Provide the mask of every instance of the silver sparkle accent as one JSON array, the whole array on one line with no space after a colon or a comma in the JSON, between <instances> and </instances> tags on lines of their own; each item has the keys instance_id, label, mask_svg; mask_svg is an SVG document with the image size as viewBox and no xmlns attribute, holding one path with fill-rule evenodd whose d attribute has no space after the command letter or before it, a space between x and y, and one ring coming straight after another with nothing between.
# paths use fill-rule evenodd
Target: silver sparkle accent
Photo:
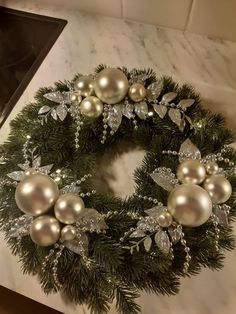
<instances>
[{"instance_id":1,"label":"silver sparkle accent","mask_svg":"<svg viewBox=\"0 0 236 314\"><path fill-rule=\"evenodd\" d=\"M138 117L143 120L145 120L147 118L148 112L148 106L146 102L145 101L141 101L143 102L140 102L136 104L135 105L135 112Z\"/></svg>"},{"instance_id":2,"label":"silver sparkle accent","mask_svg":"<svg viewBox=\"0 0 236 314\"><path fill-rule=\"evenodd\" d=\"M177 108L182 108L180 109L185 110L191 106L195 103L195 100L193 99L183 99L177 104Z\"/></svg>"},{"instance_id":3,"label":"silver sparkle accent","mask_svg":"<svg viewBox=\"0 0 236 314\"><path fill-rule=\"evenodd\" d=\"M168 109L167 108L167 107L161 104L158 104L154 103L153 106L154 111L158 114L161 119L163 119L164 118L166 114Z\"/></svg>"},{"instance_id":4,"label":"silver sparkle accent","mask_svg":"<svg viewBox=\"0 0 236 314\"><path fill-rule=\"evenodd\" d=\"M28 215L24 215L10 221L6 227L5 231L6 231L8 237L12 238L17 237L22 237L28 235L29 235L29 230L31 225L33 221L33 217Z\"/></svg>"},{"instance_id":5,"label":"silver sparkle accent","mask_svg":"<svg viewBox=\"0 0 236 314\"><path fill-rule=\"evenodd\" d=\"M178 184L178 180L176 178L174 173L172 173L170 168L160 167L156 169L155 170L151 175L150 173L150 175L153 180L160 186L164 189L168 191L170 191Z\"/></svg>"},{"instance_id":6,"label":"silver sparkle accent","mask_svg":"<svg viewBox=\"0 0 236 314\"><path fill-rule=\"evenodd\" d=\"M158 247L163 253L168 254L170 251L171 245L171 241L170 243L169 237L166 231L160 230L158 230L155 235L154 240L155 238L155 242Z\"/></svg>"},{"instance_id":7,"label":"silver sparkle accent","mask_svg":"<svg viewBox=\"0 0 236 314\"><path fill-rule=\"evenodd\" d=\"M66 247L73 252L77 254L82 256L86 256L88 255L88 251L89 241L87 236L85 233L81 232L82 233L78 233L77 237L75 239L68 241L63 242L64 246Z\"/></svg>"},{"instance_id":8,"label":"silver sparkle accent","mask_svg":"<svg viewBox=\"0 0 236 314\"><path fill-rule=\"evenodd\" d=\"M168 112L168 114L170 118L172 121L173 122L180 128L181 127L181 123L182 119L180 110L176 108L170 108Z\"/></svg>"},{"instance_id":9,"label":"silver sparkle accent","mask_svg":"<svg viewBox=\"0 0 236 314\"><path fill-rule=\"evenodd\" d=\"M181 145L179 151L179 161L182 162L183 160L190 159L201 159L201 153L199 149L194 145L190 139L186 139Z\"/></svg>"},{"instance_id":10,"label":"silver sparkle accent","mask_svg":"<svg viewBox=\"0 0 236 314\"><path fill-rule=\"evenodd\" d=\"M147 96L149 100L156 100L159 96L163 88L163 79L161 79L157 81L150 84L147 88Z\"/></svg>"},{"instance_id":11,"label":"silver sparkle accent","mask_svg":"<svg viewBox=\"0 0 236 314\"><path fill-rule=\"evenodd\" d=\"M145 250L148 252L150 251L152 244L152 240L150 236L147 236L144 241L143 243L144 245Z\"/></svg>"}]
</instances>

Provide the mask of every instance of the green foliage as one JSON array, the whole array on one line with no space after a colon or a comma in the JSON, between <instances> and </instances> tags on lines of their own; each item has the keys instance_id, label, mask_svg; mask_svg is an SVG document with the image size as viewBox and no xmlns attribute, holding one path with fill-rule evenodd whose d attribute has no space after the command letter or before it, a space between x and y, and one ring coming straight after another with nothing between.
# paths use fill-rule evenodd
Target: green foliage
<instances>
[{"instance_id":1,"label":"green foliage","mask_svg":"<svg viewBox=\"0 0 236 314\"><path fill-rule=\"evenodd\" d=\"M11 132L8 139L0 148L0 155L6 158L6 163L0 166L0 179L6 179L6 174L18 169L16 165L23 162L22 148L27 134L30 134L38 154L42 156L42 165L54 163L54 170L58 168L65 168L68 172L68 182L78 179L87 173L97 173L97 158L118 145L125 140L136 146L145 149L146 153L142 166L135 171L136 193L126 200L122 200L110 194L98 194L85 198L86 207L95 208L101 213L118 212L105 220L109 228L106 235L93 234L89 236L89 256L93 262L92 267L88 269L79 256L65 248L59 261L58 268L59 281L63 283L62 291L69 299L78 304L86 303L93 313L101 314L109 312L109 303L116 299L117 310L121 313L129 314L137 313L141 310L134 300L139 296L137 290L171 295L178 292L179 286L179 278L185 275L182 270L185 259L183 248L180 243L174 246L174 261L155 247L149 254L142 248L132 254L120 244L120 239L131 227L135 227L137 220L126 214L133 211L141 214L153 205L150 201L138 199L137 194L154 197L166 204L168 193L156 185L148 174L160 166L170 167L175 172L179 160L174 156L160 154L162 150L178 150L183 141L189 137L195 145L199 147L203 155L217 152L224 144L228 144L234 141L233 134L225 128L223 118L219 115L215 115L202 109L200 103L200 98L194 91L192 87L187 85L179 86L170 77L164 77L164 87L161 95L171 91L175 91L179 94L174 102L187 98L192 98L196 100L194 105L187 109L187 115L192 119L195 129L191 129L187 124L183 133L171 121L167 115L164 119L160 119L158 115L142 120L138 119L138 130L134 131L131 120L124 118L120 127L114 136L108 137L105 145L100 144L102 133L102 117L95 121L85 120L80 137L80 148L76 152L74 145L75 121L69 116L62 122L49 119L47 124L41 125L37 113L42 105L52 106L56 105L42 96L51 88L41 88L36 95L36 103L28 105L11 123ZM188 275L198 274L203 266L219 270L223 265L223 254L215 252L213 240L214 230L209 222L198 228L184 228L185 237L191 253L192 258ZM39 275L42 287L47 294L57 291L52 275L50 264L56 256L51 257L49 267L42 273L42 263L51 248L41 248L35 245L28 236L22 239L20 244L14 239L6 239L14 254L18 255L22 263L23 272ZM2 226L11 219L22 215L14 202L14 187L2 186L0 193L0 221ZM231 228L221 227L221 231L219 244L222 250L231 250L235 247ZM229 218L231 222L236 218L235 192L227 203L232 207ZM148 84L155 80L155 73L151 70L135 70L131 72L137 74L146 73L150 75ZM59 91L69 90L64 82L59 82L55 86ZM93 188L93 181L82 185L82 193ZM225 156L236 162L236 156L235 152L228 152ZM230 179L234 192L236 188L236 179L233 175ZM121 68L129 78L130 72L125 68ZM101 71L105 66L100 65L95 72Z\"/></svg>"}]
</instances>

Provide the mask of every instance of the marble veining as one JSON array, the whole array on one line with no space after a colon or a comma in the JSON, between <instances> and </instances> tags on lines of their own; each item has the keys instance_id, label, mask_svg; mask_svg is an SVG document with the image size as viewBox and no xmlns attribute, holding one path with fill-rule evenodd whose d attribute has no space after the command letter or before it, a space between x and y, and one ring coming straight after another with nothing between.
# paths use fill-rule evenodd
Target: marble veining
<instances>
[{"instance_id":1,"label":"marble veining","mask_svg":"<svg viewBox=\"0 0 236 314\"><path fill-rule=\"evenodd\" d=\"M236 109L234 105L236 96L236 43L211 38L185 32L158 28L154 26L111 18L84 14L77 11L64 10L56 6L52 7L31 1L6 0L4 4L12 8L68 19L68 24L37 72L0 131L0 143L5 140L9 132L9 123L28 102L33 101L33 96L39 87L52 85L55 80L71 79L76 72L91 73L100 62L113 66L122 66L144 68L152 67L159 75L171 75L181 83L187 82L193 84L202 95L206 107L216 112L222 112L226 117L228 125L236 131L236 127L234 119ZM234 314L236 306L236 270L235 266L236 252L227 254L224 270L220 272L202 271L200 275L187 279L183 279L180 292L177 296L171 297L142 294L139 302L142 306L142 314ZM76 314L89 313L86 307L69 304L58 294L45 296L41 290L36 277L27 276L22 274L16 257L12 256L1 235L0 240L0 284L63 312L67 314ZM130 169L129 159L126 154L114 163L114 167L108 170L112 178L111 187L116 187L116 191L119 196L123 196L126 191L133 192L131 169L127 175L127 169ZM142 152L136 154L132 153L132 163L141 161ZM114 306L110 313L116 313ZM128 182L125 187L122 182Z\"/></svg>"}]
</instances>

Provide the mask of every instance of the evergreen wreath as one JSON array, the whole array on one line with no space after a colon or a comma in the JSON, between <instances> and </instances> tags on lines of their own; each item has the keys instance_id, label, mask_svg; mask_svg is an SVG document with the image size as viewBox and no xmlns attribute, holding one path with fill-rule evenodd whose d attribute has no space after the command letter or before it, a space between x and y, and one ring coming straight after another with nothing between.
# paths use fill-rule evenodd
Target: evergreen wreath
<instances>
[{"instance_id":1,"label":"evergreen wreath","mask_svg":"<svg viewBox=\"0 0 236 314\"><path fill-rule=\"evenodd\" d=\"M92 76L77 75L71 82L57 82L54 88L41 88L36 95L36 102L28 105L11 123L11 132L7 141L0 146L0 225L14 254L19 256L24 273L38 275L45 294L60 291L75 303L88 305L92 313L107 313L111 302L115 299L118 313L139 313L140 309L135 300L139 295L139 290L169 295L178 293L180 277L195 275L204 267L217 270L223 267L224 251L234 249L234 240L231 223L236 215L235 196L236 183L235 174L236 152L229 146L234 140L234 136L224 125L224 119L219 115L215 115L203 109L200 104L200 98L189 85L178 86L170 77L157 78L152 70L133 70L109 68L100 65ZM97 168L97 158L118 145L126 139L146 151L142 165L135 172L136 191L132 196L124 200L109 194L105 195L94 190L92 178Z\"/></svg>"}]
</instances>

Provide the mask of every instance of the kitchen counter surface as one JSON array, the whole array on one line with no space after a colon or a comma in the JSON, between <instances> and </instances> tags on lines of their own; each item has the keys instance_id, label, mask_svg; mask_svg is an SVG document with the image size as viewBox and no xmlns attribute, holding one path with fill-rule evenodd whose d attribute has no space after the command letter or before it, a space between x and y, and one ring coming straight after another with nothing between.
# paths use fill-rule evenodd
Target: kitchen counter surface
<instances>
[{"instance_id":1,"label":"kitchen counter surface","mask_svg":"<svg viewBox=\"0 0 236 314\"><path fill-rule=\"evenodd\" d=\"M206 107L216 112L221 112L225 115L228 126L236 131L235 115L236 111L235 101L236 97L236 43L206 37L174 30L161 29L155 26L137 23L111 18L84 14L75 10L71 11L57 7L53 8L41 3L37 4L31 1L9 1L3 1L6 6L16 9L67 19L68 24L25 91L0 131L0 143L5 140L9 132L9 123L27 103L33 101L33 97L38 88L49 85L58 80L71 79L76 72L87 74L92 72L99 63L104 63L111 66L122 66L142 68L152 67L159 75L168 74L181 83L186 82L193 84L202 95ZM142 314L234 314L236 306L236 270L235 266L236 252L227 254L224 271L219 272L203 271L199 276L182 280L182 287L180 292L177 296L171 297L156 296L143 294L138 302L142 305ZM0 235L0 284L8 288L67 314L81 313L89 313L85 307L68 304L59 294L46 296L42 292L36 278L23 275L16 257L12 256L4 241ZM120 180L125 174L129 158L123 158L119 166ZM119 192L121 196L124 191L133 188L125 187ZM135 158L140 161L140 154ZM110 313L117 313L113 308ZM128 182L132 184L131 178Z\"/></svg>"}]
</instances>

